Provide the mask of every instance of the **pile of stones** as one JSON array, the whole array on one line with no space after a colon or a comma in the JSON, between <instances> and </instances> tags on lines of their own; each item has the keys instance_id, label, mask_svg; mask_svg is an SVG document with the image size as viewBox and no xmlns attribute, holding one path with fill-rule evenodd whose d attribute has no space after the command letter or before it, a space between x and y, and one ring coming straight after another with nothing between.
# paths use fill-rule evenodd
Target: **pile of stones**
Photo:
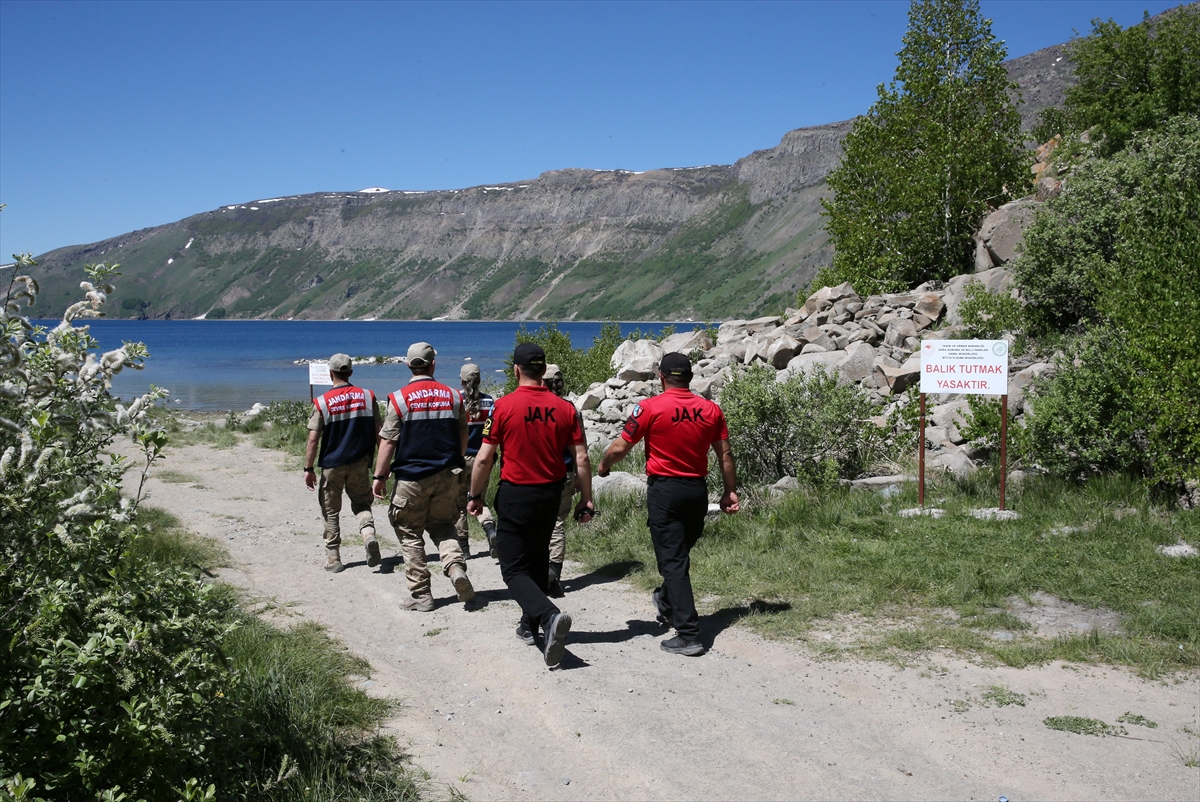
<instances>
[{"instance_id":1,"label":"pile of stones","mask_svg":"<svg viewBox=\"0 0 1200 802\"><path fill-rule=\"evenodd\" d=\"M857 385L880 410L872 421L883 428L892 415L912 401L906 391L919 381L921 340L963 338L958 311L969 281L979 281L990 292L1010 292L1011 275L1003 266L957 277L946 283L927 283L909 292L861 297L847 284L822 288L811 295L800 309L788 309L785 315L723 322L718 329L714 343L706 330L675 334L660 343L644 339L624 341L612 356L613 377L572 398L583 417L590 442L606 443L618 435L625 419L639 401L661 391L656 371L663 353L678 351L692 356L695 376L690 389L718 402L721 390L735 373L757 363L774 369L780 382L795 374L808 374L819 366L843 383ZM975 453L961 431L968 402L961 393L927 397L927 467L965 475L975 469ZM1025 390L1035 378L1050 370L1050 364L1015 358L1010 365L1009 409L1020 416L1026 404Z\"/></svg>"}]
</instances>

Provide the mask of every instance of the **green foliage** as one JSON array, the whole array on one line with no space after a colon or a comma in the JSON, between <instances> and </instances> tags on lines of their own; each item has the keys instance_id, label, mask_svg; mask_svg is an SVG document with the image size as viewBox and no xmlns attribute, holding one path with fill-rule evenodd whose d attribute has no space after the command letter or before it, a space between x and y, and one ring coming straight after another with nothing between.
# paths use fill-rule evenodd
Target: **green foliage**
<instances>
[{"instance_id":1,"label":"green foliage","mask_svg":"<svg viewBox=\"0 0 1200 802\"><path fill-rule=\"evenodd\" d=\"M1049 378L1034 384L1028 398L1033 412L1026 412L1024 433L1019 434L1031 463L1061 477L1081 478L1100 471L1119 471L1145 475L1149 468L1145 451L1147 423L1130 404L1127 389L1132 377L1128 341L1110 328L1097 328L1068 343L1064 352L1054 360L1055 369Z\"/></svg>"},{"instance_id":2,"label":"green foliage","mask_svg":"<svg viewBox=\"0 0 1200 802\"><path fill-rule=\"evenodd\" d=\"M865 421L874 412L867 397L855 387L839 384L835 375L828 374L819 365L811 374L792 374L783 382L776 381L776 371L763 365L755 365L743 373L736 373L721 393L722 407L729 425L731 446L741 479L768 482L789 475L818 484L828 484L840 477L854 477L862 472L878 449L880 437L876 428Z\"/></svg>"},{"instance_id":3,"label":"green foliage","mask_svg":"<svg viewBox=\"0 0 1200 802\"><path fill-rule=\"evenodd\" d=\"M1197 207L1185 202L1194 197L1200 176L1200 118L1177 117L1161 131L1136 137L1128 148L1110 159L1092 159L1073 170L1064 193L1048 201L1024 236L1024 251L1013 263L1014 276L1024 301L1031 334L1059 331L1100 319L1099 295L1108 280L1114 277L1122 228L1149 246L1176 236L1159 206L1167 198L1174 197L1186 203L1175 205L1172 214L1185 220ZM1185 280L1195 274L1195 256L1191 260L1173 261L1163 265L1167 281Z\"/></svg>"},{"instance_id":4,"label":"green foliage","mask_svg":"<svg viewBox=\"0 0 1200 802\"><path fill-rule=\"evenodd\" d=\"M1116 719L1121 723L1127 723L1154 729L1158 727L1157 723L1139 714L1135 714L1127 711Z\"/></svg>"},{"instance_id":5,"label":"green foliage","mask_svg":"<svg viewBox=\"0 0 1200 802\"><path fill-rule=\"evenodd\" d=\"M895 77L889 86L879 85L878 99L866 116L859 118L844 143L844 158L827 179L835 197L822 201L828 231L836 249L832 268L821 273L817 283L830 286L848 280L860 294L902 290L930 279L947 279L971 268L973 234L986 210L1001 205L1026 182L1019 115L1008 94L1013 87L1003 65L1007 50L991 33L990 21L981 17L976 0L913 0Z\"/></svg>"},{"instance_id":6,"label":"green foliage","mask_svg":"<svg viewBox=\"0 0 1200 802\"><path fill-rule=\"evenodd\" d=\"M964 416L964 426L960 433L977 448L998 449L1000 440L1001 404L998 398L975 395L967 395L968 409ZM1014 431L1012 424L1013 413L1010 408L1008 429L1010 442ZM1009 453L1015 458L1013 444L1009 442Z\"/></svg>"},{"instance_id":7,"label":"green foliage","mask_svg":"<svg viewBox=\"0 0 1200 802\"><path fill-rule=\"evenodd\" d=\"M227 314L225 307L215 307L206 313L206 319L211 320L217 320L224 319Z\"/></svg>"},{"instance_id":8,"label":"green foliage","mask_svg":"<svg viewBox=\"0 0 1200 802\"><path fill-rule=\"evenodd\" d=\"M272 401L258 417L262 418L264 422L271 422L276 425L285 426L295 425L300 426L306 426L313 410L313 404L307 401L292 399Z\"/></svg>"},{"instance_id":9,"label":"green foliage","mask_svg":"<svg viewBox=\"0 0 1200 802\"><path fill-rule=\"evenodd\" d=\"M88 268L87 299L68 308L61 324L47 332L19 313L37 297L37 283L20 274L10 282L0 317L5 336L0 342L0 785L0 796L22 799L185 800L295 800L315 798L414 799L418 788L406 774L393 740L375 734L389 706L347 685L347 674L365 675L368 668L311 626L283 632L242 611L230 588L202 580L224 556L218 546L188 536L171 515L138 505L147 471L161 458L167 435L147 425L153 403L165 393L156 389L124 408L108 394L113 374L139 366L147 352L133 342L101 355L81 319L100 315L116 267L99 264ZM116 439L131 436L142 473L132 500L120 492L129 461L113 454ZM23 254L17 269L33 265Z\"/></svg>"},{"instance_id":10,"label":"green foliage","mask_svg":"<svg viewBox=\"0 0 1200 802\"><path fill-rule=\"evenodd\" d=\"M1200 8L1193 4L1173 9L1152 24L1147 20L1125 29L1112 20L1094 20L1090 36L1072 41L1069 54L1075 66L1076 83L1067 90L1065 109L1045 111L1037 131L1039 136L1061 134L1069 138L1090 130L1100 155L1111 155L1121 150L1136 132L1160 128L1169 118L1182 114L1200 114Z\"/></svg>"},{"instance_id":11,"label":"green foliage","mask_svg":"<svg viewBox=\"0 0 1200 802\"><path fill-rule=\"evenodd\" d=\"M1110 725L1100 720L1085 717L1071 716L1057 716L1044 719L1043 724L1050 729L1079 734L1099 736L1112 735L1123 735L1128 733L1124 727Z\"/></svg>"},{"instance_id":12,"label":"green foliage","mask_svg":"<svg viewBox=\"0 0 1200 802\"><path fill-rule=\"evenodd\" d=\"M1012 332L1021 329L1024 324L1024 308L1021 302L1007 293L990 293L979 280L971 280L964 289L964 298L960 305L959 312L965 334L970 338L981 339L996 339L1006 332Z\"/></svg>"},{"instance_id":13,"label":"green foliage","mask_svg":"<svg viewBox=\"0 0 1200 802\"><path fill-rule=\"evenodd\" d=\"M532 331L522 325L515 334L515 345L530 342L540 345L544 350L548 364L557 364L563 371L566 390L573 393L584 392L592 383L603 382L612 377L611 358L616 349L624 340L619 323L610 320L603 324L591 347L584 349L572 347L570 334L551 323ZM516 388L516 381L511 371L511 356L505 361L509 368L508 380L504 388L505 394Z\"/></svg>"},{"instance_id":14,"label":"green foliage","mask_svg":"<svg viewBox=\"0 0 1200 802\"><path fill-rule=\"evenodd\" d=\"M1044 465L1073 473L1110 468L1141 471L1158 481L1172 483L1200 476L1200 414L1194 389L1200 385L1200 291L1200 220L1200 117L1182 116L1171 120L1159 131L1135 136L1126 149L1109 159L1095 159L1081 166L1070 179L1069 191L1049 203L1025 237L1026 249L1014 267L1032 329L1057 332L1088 325L1097 329L1069 349L1080 361L1066 361L1037 401L1030 428L1031 444Z\"/></svg>"}]
</instances>

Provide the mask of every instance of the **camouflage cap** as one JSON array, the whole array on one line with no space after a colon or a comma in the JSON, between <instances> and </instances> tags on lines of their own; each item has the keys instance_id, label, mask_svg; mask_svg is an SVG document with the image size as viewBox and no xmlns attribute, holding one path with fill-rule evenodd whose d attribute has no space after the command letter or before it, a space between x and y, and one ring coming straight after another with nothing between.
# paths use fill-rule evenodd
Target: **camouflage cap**
<instances>
[{"instance_id":1,"label":"camouflage cap","mask_svg":"<svg viewBox=\"0 0 1200 802\"><path fill-rule=\"evenodd\" d=\"M349 355L342 353L337 353L330 357L328 364L330 372L344 373L352 370L353 361Z\"/></svg>"},{"instance_id":2,"label":"camouflage cap","mask_svg":"<svg viewBox=\"0 0 1200 802\"><path fill-rule=\"evenodd\" d=\"M563 378L563 373L560 367L556 364L551 363L546 365L546 368L543 377L544 382Z\"/></svg>"}]
</instances>

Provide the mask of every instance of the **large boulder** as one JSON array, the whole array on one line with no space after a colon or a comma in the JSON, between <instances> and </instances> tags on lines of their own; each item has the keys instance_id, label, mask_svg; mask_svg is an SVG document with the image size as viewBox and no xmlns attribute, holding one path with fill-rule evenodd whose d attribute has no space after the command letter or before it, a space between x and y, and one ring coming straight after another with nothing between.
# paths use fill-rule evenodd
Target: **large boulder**
<instances>
[{"instance_id":1,"label":"large boulder","mask_svg":"<svg viewBox=\"0 0 1200 802\"><path fill-rule=\"evenodd\" d=\"M920 364L919 355L915 355L898 367L893 367L876 359L875 374L877 385L880 389L886 388L894 395L902 392L919 381L920 375Z\"/></svg>"},{"instance_id":2,"label":"large boulder","mask_svg":"<svg viewBox=\"0 0 1200 802\"><path fill-rule=\"evenodd\" d=\"M811 372L819 365L824 368L826 372L831 374L839 368L846 355L845 352L830 351L826 352L804 354L794 357L790 360L785 369L780 371L776 376L777 381L784 382L793 374L807 374Z\"/></svg>"},{"instance_id":3,"label":"large boulder","mask_svg":"<svg viewBox=\"0 0 1200 802\"><path fill-rule=\"evenodd\" d=\"M735 343L744 339L747 333L747 325L748 321L739 319L726 321L719 325L716 345L723 347Z\"/></svg>"},{"instance_id":4,"label":"large boulder","mask_svg":"<svg viewBox=\"0 0 1200 802\"><path fill-rule=\"evenodd\" d=\"M859 383L872 374L874 370L874 361L877 353L872 346L865 342L854 342L847 346L844 359L839 365L839 379L844 383Z\"/></svg>"},{"instance_id":5,"label":"large boulder","mask_svg":"<svg viewBox=\"0 0 1200 802\"><path fill-rule=\"evenodd\" d=\"M677 333L663 339L660 344L664 353L680 352L686 355L696 350L709 351L714 345L706 331L702 329L693 331Z\"/></svg>"},{"instance_id":6,"label":"large boulder","mask_svg":"<svg viewBox=\"0 0 1200 802\"><path fill-rule=\"evenodd\" d=\"M613 496L633 494L645 494L647 486L646 476L617 471L613 471L606 477L595 476L592 480L592 487L594 496Z\"/></svg>"},{"instance_id":7,"label":"large boulder","mask_svg":"<svg viewBox=\"0 0 1200 802\"><path fill-rule=\"evenodd\" d=\"M798 340L785 333L781 334L767 341L760 350L766 362L778 370L784 369L788 363L802 349L802 345Z\"/></svg>"},{"instance_id":8,"label":"large boulder","mask_svg":"<svg viewBox=\"0 0 1200 802\"><path fill-rule=\"evenodd\" d=\"M862 301L848 282L833 287L824 287L810 295L801 311L806 317L831 307L837 302L844 299L849 299L853 301Z\"/></svg>"},{"instance_id":9,"label":"large boulder","mask_svg":"<svg viewBox=\"0 0 1200 802\"><path fill-rule=\"evenodd\" d=\"M575 401L576 408L580 411L589 411L598 408L601 402L607 399L606 386L602 383L595 383L589 387L587 391L580 395Z\"/></svg>"},{"instance_id":10,"label":"large boulder","mask_svg":"<svg viewBox=\"0 0 1200 802\"><path fill-rule=\"evenodd\" d=\"M1013 280L1012 273L1003 267L996 267L985 271L972 274L964 274L953 278L947 283L943 297L946 309L946 323L950 325L958 325L962 322L958 312L958 308L964 298L967 284L973 281L980 281L987 291L994 293L1011 292Z\"/></svg>"},{"instance_id":11,"label":"large boulder","mask_svg":"<svg viewBox=\"0 0 1200 802\"><path fill-rule=\"evenodd\" d=\"M885 345L895 348L903 346L908 338L915 338L917 334L917 330L912 320L897 317L889 323L885 333L884 340Z\"/></svg>"},{"instance_id":12,"label":"large boulder","mask_svg":"<svg viewBox=\"0 0 1200 802\"><path fill-rule=\"evenodd\" d=\"M1036 216L1037 202L1029 200L1017 200L1004 205L986 217L976 237L978 243L983 245L993 266L1001 266L1013 260L1017 254L1017 248L1023 240L1024 233L1032 224ZM977 266L980 261L977 254Z\"/></svg>"},{"instance_id":13,"label":"large boulder","mask_svg":"<svg viewBox=\"0 0 1200 802\"><path fill-rule=\"evenodd\" d=\"M628 381L640 380L645 381L655 377L664 352L658 343L648 339L626 340L616 349L611 359L611 364L618 377Z\"/></svg>"},{"instance_id":14,"label":"large boulder","mask_svg":"<svg viewBox=\"0 0 1200 802\"><path fill-rule=\"evenodd\" d=\"M782 325L783 319L779 316L766 316L751 320L746 322L746 329L747 333L752 335L757 333L769 331Z\"/></svg>"}]
</instances>

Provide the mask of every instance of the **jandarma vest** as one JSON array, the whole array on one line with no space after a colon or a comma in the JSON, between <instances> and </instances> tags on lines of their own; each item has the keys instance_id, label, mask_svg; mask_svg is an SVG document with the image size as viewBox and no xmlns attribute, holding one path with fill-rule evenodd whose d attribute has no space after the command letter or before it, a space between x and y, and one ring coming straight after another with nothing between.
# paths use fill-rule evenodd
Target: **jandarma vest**
<instances>
[{"instance_id":1,"label":"jandarma vest","mask_svg":"<svg viewBox=\"0 0 1200 802\"><path fill-rule=\"evenodd\" d=\"M481 393L479 397L479 412L474 416L468 418L468 425L469 429L467 451L468 456L476 456L482 445L484 423L491 414L494 403L492 396Z\"/></svg>"},{"instance_id":2,"label":"jandarma vest","mask_svg":"<svg viewBox=\"0 0 1200 802\"><path fill-rule=\"evenodd\" d=\"M375 413L375 397L371 391L350 385L345 385L333 389L313 400L323 419L323 430L318 464L323 468L332 468L352 463L373 454L376 440Z\"/></svg>"},{"instance_id":3,"label":"jandarma vest","mask_svg":"<svg viewBox=\"0 0 1200 802\"><path fill-rule=\"evenodd\" d=\"M400 434L392 470L398 479L413 481L425 478L448 468L464 467L458 420L462 407L462 400L459 392L433 380L416 380L388 396L388 401L400 419Z\"/></svg>"}]
</instances>

